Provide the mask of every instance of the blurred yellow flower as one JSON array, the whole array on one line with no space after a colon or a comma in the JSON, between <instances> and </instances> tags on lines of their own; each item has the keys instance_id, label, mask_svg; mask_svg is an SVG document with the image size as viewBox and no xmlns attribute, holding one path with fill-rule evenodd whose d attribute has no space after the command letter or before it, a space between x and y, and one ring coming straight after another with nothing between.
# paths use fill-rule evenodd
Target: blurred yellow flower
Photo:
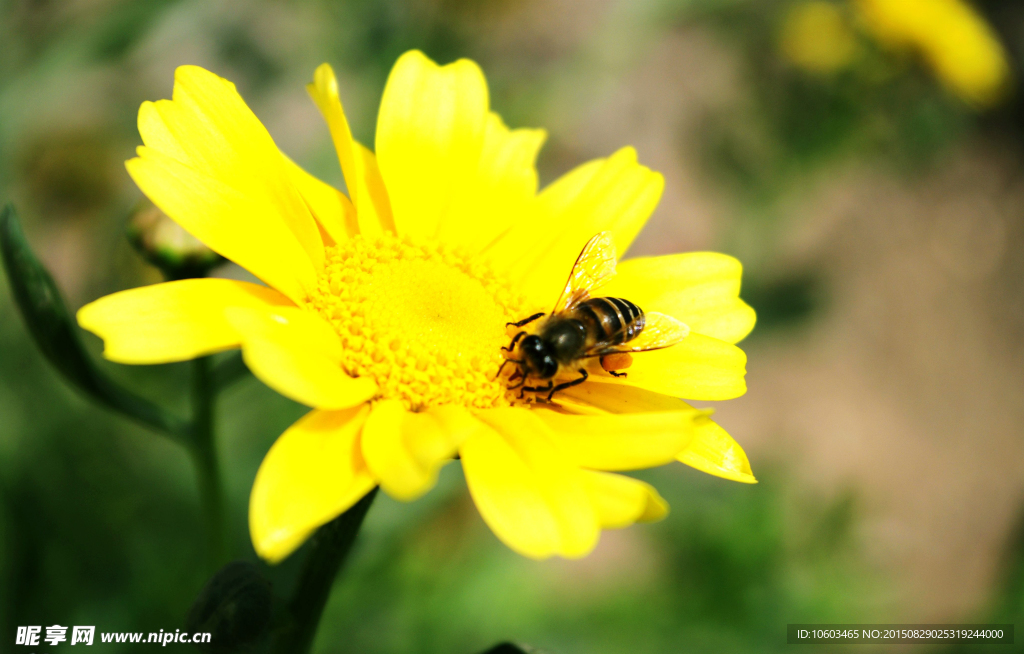
<instances>
[{"instance_id":1,"label":"blurred yellow flower","mask_svg":"<svg viewBox=\"0 0 1024 654\"><path fill-rule=\"evenodd\" d=\"M1010 72L1005 50L987 22L964 0L855 0L869 30L884 44L897 48L911 48L919 52L946 86L965 101L979 107L989 106L1000 100L1010 82Z\"/></svg>"},{"instance_id":2,"label":"blurred yellow flower","mask_svg":"<svg viewBox=\"0 0 1024 654\"><path fill-rule=\"evenodd\" d=\"M177 69L172 100L143 103L137 120L144 144L127 164L130 175L155 204L209 247L254 273L266 286L224 279L191 279L126 290L82 307L78 322L104 339L107 358L139 364L180 361L240 346L249 368L267 385L314 409L280 436L259 468L250 499L250 531L256 551L277 562L378 484L393 497L410 501L433 487L439 468L458 454L472 496L488 526L511 548L532 558L584 556L596 545L600 530L663 517L668 507L651 486L615 472L680 461L720 477L753 483L748 461L739 446L704 413L675 398L722 400L744 394L745 354L734 345L753 328L754 312L738 297L741 264L729 256L700 252L624 261L604 291L686 322L691 334L673 347L638 354L624 381L594 367L589 381L560 393L554 404L510 390L509 375L497 375L509 337L505 324L551 308L582 245L598 232L608 231L618 252L626 251L661 197L663 177L639 164L631 147L582 165L538 193L535 157L546 135L541 130L507 128L489 106L487 85L478 65L465 59L440 67L417 50L401 56L388 79L378 117L375 153L353 140L330 66L318 67L309 91L330 127L349 195L311 176L282 154L231 83L199 67Z\"/></svg>"},{"instance_id":3,"label":"blurred yellow flower","mask_svg":"<svg viewBox=\"0 0 1024 654\"><path fill-rule=\"evenodd\" d=\"M842 8L835 3L824 0L799 3L792 7L784 20L781 32L780 45L783 55L796 65L812 72L831 73L846 67L852 60L856 52L856 37Z\"/></svg>"}]
</instances>

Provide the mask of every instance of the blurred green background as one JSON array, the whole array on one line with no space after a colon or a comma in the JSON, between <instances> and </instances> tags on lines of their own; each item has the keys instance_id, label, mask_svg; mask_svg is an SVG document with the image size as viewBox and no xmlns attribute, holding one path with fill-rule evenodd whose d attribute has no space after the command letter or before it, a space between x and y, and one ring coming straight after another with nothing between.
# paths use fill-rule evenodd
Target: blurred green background
<instances>
[{"instance_id":1,"label":"blurred green background","mask_svg":"<svg viewBox=\"0 0 1024 654\"><path fill-rule=\"evenodd\" d=\"M887 2L779 0L149 0L3 0L0 5L0 201L17 203L29 238L75 309L99 295L160 280L123 238L127 217L140 196L121 165L139 143L135 115L142 100L169 97L175 66L198 63L232 80L285 152L330 183L342 182L327 130L303 88L320 62L333 64L356 137L371 143L377 105L388 70L399 54L414 47L443 62L468 55L488 74L493 106L512 126L545 126L551 134L540 159L542 183L589 159L631 143L644 163L666 174L666 195L631 255L712 249L738 255L746 265L743 296L758 310L759 326L743 346L749 356L748 395L716 407L719 420L747 450L760 485L742 486L675 465L643 473L673 506L667 521L604 534L598 549L585 560L532 562L509 551L486 529L469 499L457 465L447 466L437 489L413 505L377 499L346 574L334 587L314 649L319 652L472 654L505 639L526 642L554 653L782 651L789 622L1010 622L1024 614L1024 116L1018 72L1024 45L1024 7L1014 1L894 0L925 9L884 30L870 8ZM11 651L17 625L94 624L100 632L175 630L207 578L199 503L190 460L177 446L83 400L65 385L36 352L4 283L0 304L0 651ZM255 560L246 529L247 492L270 443L305 410L249 377L228 390L218 408L218 445L226 477L232 558ZM126 367L103 363L111 375L185 413L187 366ZM288 593L303 551L277 567L262 566L279 594ZM96 645L99 651L130 651L130 646Z\"/></svg>"}]
</instances>

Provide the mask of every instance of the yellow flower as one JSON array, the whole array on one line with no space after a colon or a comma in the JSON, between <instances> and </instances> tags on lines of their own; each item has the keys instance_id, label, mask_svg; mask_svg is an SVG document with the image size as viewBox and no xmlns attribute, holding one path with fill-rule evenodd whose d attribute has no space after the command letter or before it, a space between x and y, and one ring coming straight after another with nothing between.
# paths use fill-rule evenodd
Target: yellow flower
<instances>
[{"instance_id":1,"label":"yellow flower","mask_svg":"<svg viewBox=\"0 0 1024 654\"><path fill-rule=\"evenodd\" d=\"M129 290L99 299L79 310L79 323L105 339L105 356L115 361L140 364L180 361L240 346L252 373L281 393L314 409L278 438L259 469L250 498L250 532L258 554L278 562L378 484L393 497L408 501L430 490L440 467L458 455L473 499L493 532L513 549L533 558L583 556L595 546L600 530L663 517L667 506L651 486L615 472L661 465L677 459L708 473L753 483L746 455L720 427L676 397L721 401L744 393L745 355L734 345L754 327L754 313L738 296L741 265L731 257L707 252L627 260L601 294L626 298L687 323L691 332L681 343L662 350L638 353L624 380L592 368L591 380L557 395L555 404L508 389L510 374L497 375L509 337L505 324L551 308L584 242L608 230L619 253L626 250L660 199L663 177L638 164L632 148L582 165L537 194L535 158L545 136L541 130L509 129L489 107L487 85L480 69L468 59L440 67L416 50L401 56L389 77L379 111L375 153L353 140L330 66L320 66L308 90L327 121L340 161L349 196L311 176L282 154L231 83L192 65L177 69L172 100L143 103L138 120L143 142L127 171L153 202L209 247L254 273L266 286L224 279L189 279Z\"/></svg>"},{"instance_id":2,"label":"yellow flower","mask_svg":"<svg viewBox=\"0 0 1024 654\"><path fill-rule=\"evenodd\" d=\"M856 52L856 37L843 11L836 3L823 0L813 0L799 4L791 8L783 23L780 41L781 52L797 66L816 73L833 73L846 67L852 60Z\"/></svg>"},{"instance_id":3,"label":"yellow flower","mask_svg":"<svg viewBox=\"0 0 1024 654\"><path fill-rule=\"evenodd\" d=\"M968 4L960 0L855 0L867 26L881 42L897 48L912 48L920 52L942 82L954 93L970 104L987 107L1001 99L1010 81L1010 71L1005 50L987 22Z\"/></svg>"}]
</instances>

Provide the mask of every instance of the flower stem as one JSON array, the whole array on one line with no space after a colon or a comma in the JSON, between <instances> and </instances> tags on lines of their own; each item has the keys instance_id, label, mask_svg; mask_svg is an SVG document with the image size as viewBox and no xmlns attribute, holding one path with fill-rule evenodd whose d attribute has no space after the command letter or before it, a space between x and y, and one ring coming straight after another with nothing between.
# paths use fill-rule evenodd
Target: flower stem
<instances>
[{"instance_id":1,"label":"flower stem","mask_svg":"<svg viewBox=\"0 0 1024 654\"><path fill-rule=\"evenodd\" d=\"M359 530L379 489L375 488L346 512L320 528L310 541L310 549L288 605L288 621L276 636L272 650L275 654L306 654L312 645L321 616L337 573L347 558Z\"/></svg>"},{"instance_id":2,"label":"flower stem","mask_svg":"<svg viewBox=\"0 0 1024 654\"><path fill-rule=\"evenodd\" d=\"M224 551L223 500L220 473L213 426L215 393L211 383L210 357L202 357L193 361L192 382L192 436L190 449L195 465L206 531L208 564L211 570L216 570L223 561Z\"/></svg>"}]
</instances>

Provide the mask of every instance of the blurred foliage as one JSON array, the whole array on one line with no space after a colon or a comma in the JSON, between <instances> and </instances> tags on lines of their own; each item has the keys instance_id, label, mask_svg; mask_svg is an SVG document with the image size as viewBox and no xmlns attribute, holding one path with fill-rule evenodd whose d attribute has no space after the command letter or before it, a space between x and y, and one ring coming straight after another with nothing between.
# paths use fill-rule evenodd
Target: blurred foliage
<instances>
[{"instance_id":1,"label":"blurred foliage","mask_svg":"<svg viewBox=\"0 0 1024 654\"><path fill-rule=\"evenodd\" d=\"M999 140L1016 131L1019 145L1024 143L1022 93L998 94L999 103L985 107L957 95L955 86L943 85L942 70L932 66L936 48L961 46L954 37L938 35L909 47L894 47L873 30L859 9L868 5L888 7L891 12L901 14L899 0L665 0L660 10L665 18L679 27L697 25L713 30L738 56L744 92L726 104L707 111L693 133L703 165L702 173L728 196L740 221L730 247L748 264L742 295L759 313L754 339L770 337L774 331L802 326L826 309L830 279L813 263L798 271L776 271L766 264L793 223L786 213L791 199L854 166L880 167L909 180L937 167L965 140L989 124ZM1024 22L1019 3L992 0L980 4L978 17L968 13L969 45L992 38L988 33L978 36L975 21L988 14L1005 42L1006 53L988 48L986 56L1010 56L999 64L1019 72L1024 35L1019 28ZM917 33L927 35L931 15L921 15ZM960 0L941 3L962 19Z\"/></svg>"},{"instance_id":2,"label":"blurred foliage","mask_svg":"<svg viewBox=\"0 0 1024 654\"><path fill-rule=\"evenodd\" d=\"M18 166L24 178L32 207L43 213L57 213L76 214L110 206L115 190L110 169L115 161L104 134L81 131L67 131L45 134L27 145Z\"/></svg>"},{"instance_id":3,"label":"blurred foliage","mask_svg":"<svg viewBox=\"0 0 1024 654\"><path fill-rule=\"evenodd\" d=\"M843 35L856 41L858 58L834 70L816 71L794 63L785 53L784 33L786 17L807 0L734 0L727 2L682 2L675 19L685 24L700 21L715 28L743 56L745 84L750 93L734 106L707 116L699 131L704 145L706 168L741 194L744 201L756 205L772 203L798 183L851 156L873 156L906 172L916 171L961 136L971 124L974 112L943 90L929 73L902 56L897 58L860 34ZM839 12L848 13L847 3L827 2Z\"/></svg>"},{"instance_id":4,"label":"blurred foliage","mask_svg":"<svg viewBox=\"0 0 1024 654\"><path fill-rule=\"evenodd\" d=\"M857 577L856 498L844 495L826 503L809 505L784 484L785 468L764 469L756 492L674 466L649 472L642 477L658 486L673 507L673 516L663 523L605 535L606 544L582 562L533 562L509 555L484 528L467 498L458 490L461 483L456 466L448 467L440 492L447 496L411 530L397 533L365 553L358 566L336 590L319 641L324 651L407 652L470 652L483 649L495 634L505 633L550 652L705 651L781 651L785 646L778 636L779 625L805 617L818 621L873 614L866 601L874 583Z\"/></svg>"},{"instance_id":5,"label":"blurred foliage","mask_svg":"<svg viewBox=\"0 0 1024 654\"><path fill-rule=\"evenodd\" d=\"M757 328L751 337L756 338L771 337L777 329L783 329L807 324L817 313L825 308L825 285L818 272L810 269L771 279L763 279L759 277L749 277L743 282L742 297L757 312Z\"/></svg>"},{"instance_id":6,"label":"blurred foliage","mask_svg":"<svg viewBox=\"0 0 1024 654\"><path fill-rule=\"evenodd\" d=\"M666 522L609 534L595 555L578 562L531 562L497 543L469 502L457 465L446 467L438 488L415 505L377 499L347 576L333 589L315 651L473 653L510 640L557 653L782 651L786 622L870 621L886 619L885 583L866 561L858 532L860 504L855 490L826 500L787 481L798 463L781 450L775 461L757 461L760 485L747 487L700 475L678 464L638 475L656 485L674 508ZM134 116L140 101L167 95L174 64L204 62L236 81L248 100L292 110L279 93L295 98L314 66L326 59L343 75L354 128L360 138L372 142L374 108L391 63L412 46L444 61L468 55L484 61L496 99L514 126L545 98L530 74L508 75L501 65L489 66L489 27L518 7L535 8L540 0L346 0L236 1L5 0L0 12L0 200L15 199L23 209L26 230L74 306L100 294L158 280L123 241L124 219L139 197L120 165L138 142ZM0 499L0 634L27 624L95 624L101 632L184 628L187 613L206 584L198 494L186 454L143 429L83 401L63 384L33 346L4 283L0 287ZM808 178L825 175L856 157L912 175L971 131L979 118L918 66L859 41L859 63L830 75L812 75L783 58L777 36L790 4L781 0L667 0L651 3L659 30L704 25L741 57L746 90L733 104L704 116L699 141L707 176L734 196L742 216L774 224L779 200ZM246 520L248 491L260 460L278 434L305 411L249 378L227 390L217 408L228 496L231 554L253 566L233 569L221 588L265 591L253 570L269 581L275 597L288 596L306 549L273 568L258 562L249 545ZM814 267L786 274L759 272L744 280L744 296L759 312L758 338L812 321L828 308L827 279ZM144 397L162 399L172 410L186 407L187 366L125 367L101 364L102 370ZM1019 536L1007 551L1005 583L993 600L993 615L1021 616L1024 549ZM301 159L315 173L339 175L325 129ZM1008 108L982 118L994 129L1021 128L1019 97ZM548 52L544 44L517 54L536 77L545 57L577 55ZM192 617L195 624L224 617L200 602ZM982 2L990 12L1020 12L1015 2ZM1016 33L1009 51L1019 57L1024 34ZM96 360L97 339L85 338ZM237 373L237 358L224 360Z\"/></svg>"}]
</instances>

